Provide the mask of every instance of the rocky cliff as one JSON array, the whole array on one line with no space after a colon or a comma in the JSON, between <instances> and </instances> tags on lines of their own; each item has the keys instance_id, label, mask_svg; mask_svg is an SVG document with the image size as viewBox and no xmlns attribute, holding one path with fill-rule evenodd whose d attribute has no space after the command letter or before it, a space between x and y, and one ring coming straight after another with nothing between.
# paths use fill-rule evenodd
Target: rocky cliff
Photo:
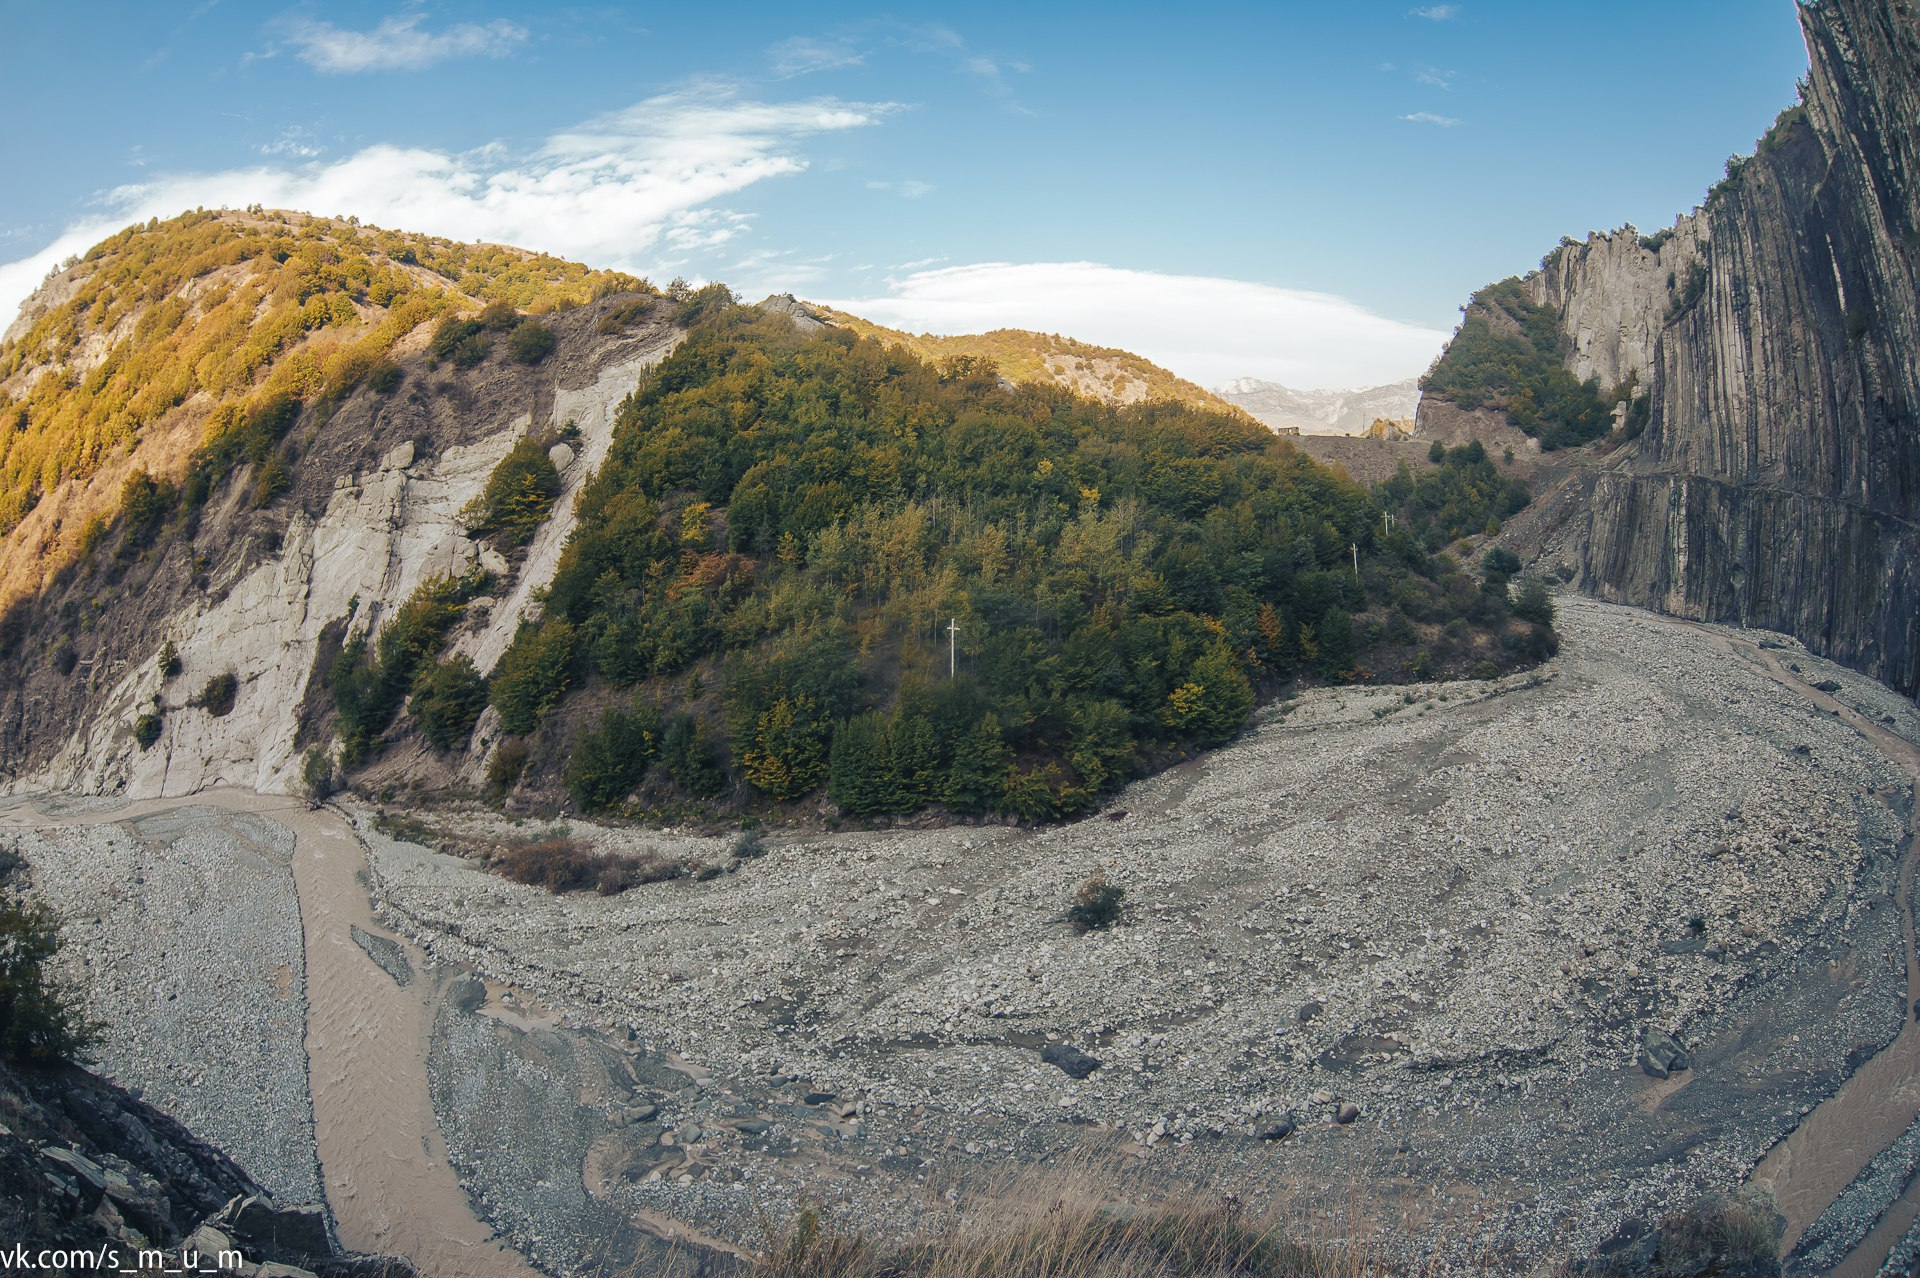
<instances>
[{"instance_id":1,"label":"rocky cliff","mask_svg":"<svg viewBox=\"0 0 1920 1278\"><path fill-rule=\"evenodd\" d=\"M227 1156L136 1096L73 1065L29 1069L0 1062L0 1106L9 1120L0 1126L0 1261L11 1272L40 1273L224 1271L273 1274L287 1278L410 1278L415 1270L402 1258L343 1254L332 1238L324 1207L279 1207Z\"/></svg>"},{"instance_id":2,"label":"rocky cliff","mask_svg":"<svg viewBox=\"0 0 1920 1278\"><path fill-rule=\"evenodd\" d=\"M1594 594L1683 616L1789 630L1817 650L1912 694L1920 675L1920 302L1920 9L1884 0L1818 0L1798 10L1812 61L1803 102L1784 112L1750 159L1734 162L1702 206L1653 237L1628 229L1561 245L1524 282L1533 301L1557 315L1568 367L1605 388L1645 393L1644 430L1627 423L1570 474L1564 490L1548 495L1532 518L1538 545ZM1422 404L1423 425L1445 406Z\"/></svg>"}]
</instances>

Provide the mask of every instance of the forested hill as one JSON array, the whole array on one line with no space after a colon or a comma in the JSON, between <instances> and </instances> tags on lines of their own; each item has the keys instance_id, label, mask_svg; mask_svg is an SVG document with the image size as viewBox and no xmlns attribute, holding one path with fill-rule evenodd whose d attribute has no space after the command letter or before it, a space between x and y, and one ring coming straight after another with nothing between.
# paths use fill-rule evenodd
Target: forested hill
<instances>
[{"instance_id":1,"label":"forested hill","mask_svg":"<svg viewBox=\"0 0 1920 1278\"><path fill-rule=\"evenodd\" d=\"M256 209L193 212L126 228L72 261L30 298L0 348L0 605L35 593L94 543L135 492L180 483L205 501L216 481L245 466L267 505L300 463L297 426L321 420L370 378L390 377L409 335L449 312L467 313L490 302L514 320L569 309L613 293L654 294L640 279L506 246L465 243L292 212Z\"/></svg>"},{"instance_id":2,"label":"forested hill","mask_svg":"<svg viewBox=\"0 0 1920 1278\"><path fill-rule=\"evenodd\" d=\"M1514 615L1502 577L1487 588L1431 549L1508 512L1515 495L1483 456L1457 455L1377 498L1243 418L1160 401L1121 408L1035 385L1008 385L989 362L961 357L937 365L842 328L804 333L786 316L728 304L719 290L688 338L623 406L607 462L580 498L579 520L537 621L526 623L487 683L506 732L489 773L498 790L568 787L581 807L637 812L828 798L844 813L907 812L929 805L1034 819L1086 810L1128 776L1239 731L1260 693L1291 680L1401 680L1512 669L1543 657L1554 642L1537 598ZM450 686L468 678L432 667L421 686ZM1383 500L1401 517L1383 534Z\"/></svg>"}]
</instances>

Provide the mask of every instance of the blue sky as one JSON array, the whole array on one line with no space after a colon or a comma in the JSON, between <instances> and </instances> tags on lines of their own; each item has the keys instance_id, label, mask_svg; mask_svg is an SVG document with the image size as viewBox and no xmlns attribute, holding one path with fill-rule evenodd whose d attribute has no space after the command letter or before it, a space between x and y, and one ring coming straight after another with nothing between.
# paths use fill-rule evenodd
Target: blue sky
<instances>
[{"instance_id":1,"label":"blue sky","mask_svg":"<svg viewBox=\"0 0 1920 1278\"><path fill-rule=\"evenodd\" d=\"M194 207L262 202L462 238L505 241L655 278L723 279L750 297L787 289L917 331L1030 326L1135 349L1206 385L1249 374L1314 387L1386 381L1421 371L1474 287L1530 267L1565 233L1669 225L1790 102L1807 62L1791 0L1569 3L972 4L957 6L382 4L0 3L0 110L8 115L0 196L0 310L9 315L52 263L126 222Z\"/></svg>"}]
</instances>

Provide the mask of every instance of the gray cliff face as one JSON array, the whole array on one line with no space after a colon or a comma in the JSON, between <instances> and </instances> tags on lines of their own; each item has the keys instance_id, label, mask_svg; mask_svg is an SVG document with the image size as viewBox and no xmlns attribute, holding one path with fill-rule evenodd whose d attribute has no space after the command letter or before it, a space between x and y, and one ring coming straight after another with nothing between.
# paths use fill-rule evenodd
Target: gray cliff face
<instances>
[{"instance_id":1,"label":"gray cliff face","mask_svg":"<svg viewBox=\"0 0 1920 1278\"><path fill-rule=\"evenodd\" d=\"M1631 230L1560 248L1528 282L1535 301L1558 312L1575 373L1613 387L1635 373L1651 395L1651 421L1639 441L1569 478L1569 499L1544 500L1542 517L1565 520L1557 539L1582 588L1606 598L1687 616L1791 631L1819 651L1910 694L1920 687L1920 190L1920 8L1877 0L1822 0L1799 9L1812 61L1805 110L1786 113L1752 160L1650 251Z\"/></svg>"}]
</instances>

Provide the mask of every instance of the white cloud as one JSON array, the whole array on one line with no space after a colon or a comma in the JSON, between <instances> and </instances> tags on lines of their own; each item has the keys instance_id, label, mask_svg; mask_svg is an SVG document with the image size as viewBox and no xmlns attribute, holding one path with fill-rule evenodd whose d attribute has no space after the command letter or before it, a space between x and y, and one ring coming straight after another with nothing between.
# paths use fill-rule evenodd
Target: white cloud
<instances>
[{"instance_id":1,"label":"white cloud","mask_svg":"<svg viewBox=\"0 0 1920 1278\"><path fill-rule=\"evenodd\" d=\"M1014 327L1066 334L1087 342L1132 350L1193 381L1210 387L1243 376L1275 380L1297 388L1351 388L1395 381L1424 371L1448 334L1384 318L1340 297L1221 278L1166 274L1081 263L985 263L921 271L890 282L890 292L878 297L826 300L826 304L908 331L959 334Z\"/></svg>"},{"instance_id":2,"label":"white cloud","mask_svg":"<svg viewBox=\"0 0 1920 1278\"><path fill-rule=\"evenodd\" d=\"M1450 70L1444 71L1433 68L1428 68L1415 74L1415 80L1419 83L1445 90L1451 90L1452 82L1457 73Z\"/></svg>"},{"instance_id":3,"label":"white cloud","mask_svg":"<svg viewBox=\"0 0 1920 1278\"><path fill-rule=\"evenodd\" d=\"M529 35L526 28L502 19L480 24L462 22L437 33L420 29L424 15L416 13L401 17L388 17L371 31L351 31L323 22L302 21L293 27L287 39L302 60L321 72L343 74L377 71L421 69L449 59L475 56L504 57L524 43Z\"/></svg>"},{"instance_id":4,"label":"white cloud","mask_svg":"<svg viewBox=\"0 0 1920 1278\"><path fill-rule=\"evenodd\" d=\"M1398 116L1400 120L1421 124L1427 124L1443 127L1455 127L1462 122L1458 119L1440 115L1430 112L1422 111Z\"/></svg>"},{"instance_id":5,"label":"white cloud","mask_svg":"<svg viewBox=\"0 0 1920 1278\"><path fill-rule=\"evenodd\" d=\"M1454 4L1440 4L1429 6L1417 7L1409 11L1411 15L1437 22L1449 20L1459 15L1460 7Z\"/></svg>"},{"instance_id":6,"label":"white cloud","mask_svg":"<svg viewBox=\"0 0 1920 1278\"><path fill-rule=\"evenodd\" d=\"M807 168L797 144L803 137L873 125L892 109L888 104L849 103L827 97L779 104L739 100L727 86L708 84L651 99L554 137L531 155L515 155L499 144L461 154L378 144L335 161L163 176L112 190L99 201L102 212L70 227L42 251L0 267L0 316L10 316L54 265L129 223L200 207L241 207L254 203L326 214L354 214L372 224L466 240L486 240L536 248L598 265L644 272L676 265L675 257L712 248L745 233L750 219L715 203L760 181Z\"/></svg>"}]
</instances>

